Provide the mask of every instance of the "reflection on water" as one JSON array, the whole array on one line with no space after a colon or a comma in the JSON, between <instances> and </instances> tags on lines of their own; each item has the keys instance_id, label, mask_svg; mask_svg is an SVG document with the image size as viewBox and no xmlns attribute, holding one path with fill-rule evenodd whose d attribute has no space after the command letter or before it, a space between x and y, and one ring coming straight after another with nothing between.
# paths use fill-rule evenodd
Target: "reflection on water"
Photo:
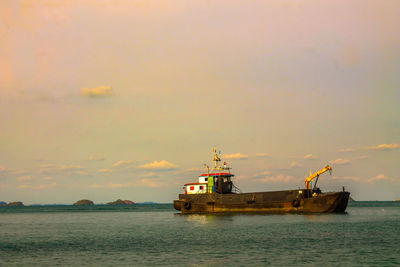
<instances>
[{"instance_id":1,"label":"reflection on water","mask_svg":"<svg viewBox=\"0 0 400 267\"><path fill-rule=\"evenodd\" d=\"M222 222L232 222L240 220L240 218L251 217L259 218L260 219L265 218L264 220L269 223L298 222L321 222L323 223L340 221L350 214L346 212L343 213L327 213L307 214L275 213L271 214L261 213L230 213L208 214L187 214L175 213L175 216L181 216L185 221L193 223L202 224L206 224Z\"/></svg>"},{"instance_id":2,"label":"reflection on water","mask_svg":"<svg viewBox=\"0 0 400 267\"><path fill-rule=\"evenodd\" d=\"M339 220L337 219L341 219L340 216L345 216L349 214L346 212L344 213L332 213L328 214L324 213L318 214L304 214L304 218L309 222L325 222L323 223L330 222L334 222Z\"/></svg>"},{"instance_id":3,"label":"reflection on water","mask_svg":"<svg viewBox=\"0 0 400 267\"><path fill-rule=\"evenodd\" d=\"M183 215L179 213L176 213L176 216L180 216L186 220L187 221L193 223L202 224L206 224L224 222L232 222L235 215L231 214L185 214Z\"/></svg>"}]
</instances>

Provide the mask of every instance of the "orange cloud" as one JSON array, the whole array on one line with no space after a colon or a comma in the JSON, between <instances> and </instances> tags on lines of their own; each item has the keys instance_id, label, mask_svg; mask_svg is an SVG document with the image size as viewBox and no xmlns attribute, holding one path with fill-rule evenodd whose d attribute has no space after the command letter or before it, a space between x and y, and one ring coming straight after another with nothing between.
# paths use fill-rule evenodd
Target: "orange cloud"
<instances>
[{"instance_id":1,"label":"orange cloud","mask_svg":"<svg viewBox=\"0 0 400 267\"><path fill-rule=\"evenodd\" d=\"M71 174L86 175L89 173L86 171L86 167L85 167L78 165L65 165L47 164L41 164L40 166L39 164L39 169L38 173L41 174L51 174L60 173Z\"/></svg>"},{"instance_id":2,"label":"orange cloud","mask_svg":"<svg viewBox=\"0 0 400 267\"><path fill-rule=\"evenodd\" d=\"M112 165L114 167L119 167L129 165L133 163L135 161L131 160L121 160L117 162Z\"/></svg>"},{"instance_id":3,"label":"orange cloud","mask_svg":"<svg viewBox=\"0 0 400 267\"><path fill-rule=\"evenodd\" d=\"M155 161L151 163L141 165L137 168L144 169L150 169L165 170L169 170L177 168L177 165L174 164L164 160L160 160L162 161Z\"/></svg>"},{"instance_id":4,"label":"orange cloud","mask_svg":"<svg viewBox=\"0 0 400 267\"><path fill-rule=\"evenodd\" d=\"M296 162L291 162L290 167L289 165L289 169L292 169L297 168L302 166L300 163Z\"/></svg>"},{"instance_id":5,"label":"orange cloud","mask_svg":"<svg viewBox=\"0 0 400 267\"><path fill-rule=\"evenodd\" d=\"M385 174L380 174L376 175L376 176L369 179L368 180L369 183L374 183L384 181L394 181L394 179L389 178L384 175Z\"/></svg>"},{"instance_id":6,"label":"orange cloud","mask_svg":"<svg viewBox=\"0 0 400 267\"><path fill-rule=\"evenodd\" d=\"M91 88L81 88L81 95L84 96L95 98L98 97L107 97L112 95L112 88L109 86L97 86L99 87Z\"/></svg>"},{"instance_id":7,"label":"orange cloud","mask_svg":"<svg viewBox=\"0 0 400 267\"><path fill-rule=\"evenodd\" d=\"M260 182L265 183L270 183L281 182L288 183L292 181L293 181L294 177L289 175L288 175L278 174L280 175L273 176L269 176L259 179Z\"/></svg>"},{"instance_id":8,"label":"orange cloud","mask_svg":"<svg viewBox=\"0 0 400 267\"><path fill-rule=\"evenodd\" d=\"M344 176L340 177L336 176L333 176L329 179L338 180L348 180L355 181L359 181L362 180L358 177L350 176Z\"/></svg>"},{"instance_id":9,"label":"orange cloud","mask_svg":"<svg viewBox=\"0 0 400 267\"><path fill-rule=\"evenodd\" d=\"M350 162L350 160L346 159L338 158L338 159L330 161L329 163L332 164L338 165L342 165L349 164Z\"/></svg>"},{"instance_id":10,"label":"orange cloud","mask_svg":"<svg viewBox=\"0 0 400 267\"><path fill-rule=\"evenodd\" d=\"M248 155L244 155L240 153L236 153L234 154L229 154L223 155L223 158L226 159L248 159Z\"/></svg>"},{"instance_id":11,"label":"orange cloud","mask_svg":"<svg viewBox=\"0 0 400 267\"><path fill-rule=\"evenodd\" d=\"M304 156L304 159L311 159L309 160L313 159L316 159L316 157L312 154L308 154Z\"/></svg>"},{"instance_id":12,"label":"orange cloud","mask_svg":"<svg viewBox=\"0 0 400 267\"><path fill-rule=\"evenodd\" d=\"M33 190L45 189L55 187L57 184L54 182L50 184L42 184L37 186L27 185L21 185L16 188L27 189L35 189Z\"/></svg>"},{"instance_id":13,"label":"orange cloud","mask_svg":"<svg viewBox=\"0 0 400 267\"><path fill-rule=\"evenodd\" d=\"M96 157L92 155L87 159L90 161L103 161L104 159L104 157Z\"/></svg>"},{"instance_id":14,"label":"orange cloud","mask_svg":"<svg viewBox=\"0 0 400 267\"><path fill-rule=\"evenodd\" d=\"M367 147L366 149L371 150L383 150L387 151L395 149L399 147L399 145L397 144L379 144L381 145Z\"/></svg>"}]
</instances>

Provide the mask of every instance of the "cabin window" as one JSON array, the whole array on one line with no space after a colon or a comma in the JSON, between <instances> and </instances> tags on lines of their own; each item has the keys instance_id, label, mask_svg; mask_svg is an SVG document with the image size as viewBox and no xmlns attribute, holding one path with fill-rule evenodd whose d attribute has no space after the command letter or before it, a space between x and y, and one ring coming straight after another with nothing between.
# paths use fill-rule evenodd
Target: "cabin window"
<instances>
[{"instance_id":1,"label":"cabin window","mask_svg":"<svg viewBox=\"0 0 400 267\"><path fill-rule=\"evenodd\" d=\"M190 190L194 190L194 186L190 186Z\"/></svg>"},{"instance_id":2,"label":"cabin window","mask_svg":"<svg viewBox=\"0 0 400 267\"><path fill-rule=\"evenodd\" d=\"M208 180L207 176L206 178L204 178L205 181L209 181Z\"/></svg>"},{"instance_id":3,"label":"cabin window","mask_svg":"<svg viewBox=\"0 0 400 267\"><path fill-rule=\"evenodd\" d=\"M200 186L200 190L203 190L203 186Z\"/></svg>"}]
</instances>

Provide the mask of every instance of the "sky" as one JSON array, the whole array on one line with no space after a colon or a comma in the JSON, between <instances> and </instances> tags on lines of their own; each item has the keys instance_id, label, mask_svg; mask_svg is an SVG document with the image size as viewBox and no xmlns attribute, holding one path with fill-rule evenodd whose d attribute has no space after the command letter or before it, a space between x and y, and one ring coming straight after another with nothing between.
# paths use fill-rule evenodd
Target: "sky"
<instances>
[{"instance_id":1,"label":"sky","mask_svg":"<svg viewBox=\"0 0 400 267\"><path fill-rule=\"evenodd\" d=\"M205 172L204 163L211 164L213 146L222 151L222 159L228 162L235 176L234 183L244 192L303 188L305 177L329 164L333 169L332 176L325 174L320 177L319 186L323 191L342 190L343 185L355 200L392 200L400 197L400 76L400 2L395 0L375 1L338 0L318 1L297 0L239 1L172 1L108 1L6 0L0 2L0 201L22 201L26 204L72 203L80 199L90 199L97 203L105 203L120 198L137 202L150 201L170 203L183 191L183 184L197 181L197 176Z\"/></svg>"}]
</instances>

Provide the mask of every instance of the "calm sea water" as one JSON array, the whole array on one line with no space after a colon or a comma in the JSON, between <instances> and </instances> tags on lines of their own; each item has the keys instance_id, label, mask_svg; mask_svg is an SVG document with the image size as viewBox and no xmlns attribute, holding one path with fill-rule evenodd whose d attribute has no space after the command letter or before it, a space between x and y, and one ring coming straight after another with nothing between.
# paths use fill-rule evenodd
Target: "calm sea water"
<instances>
[{"instance_id":1,"label":"calm sea water","mask_svg":"<svg viewBox=\"0 0 400 267\"><path fill-rule=\"evenodd\" d=\"M85 265L176 266L255 266L266 265L281 266L316 265L339 266L381 266L400 265L400 202L352 202L348 208L346 214L292 215L178 215L171 204L137 205L130 207L115 207L101 206L85 207L63 206L29 207L0 207L0 266L19 265L71 265L76 266Z\"/></svg>"}]
</instances>

